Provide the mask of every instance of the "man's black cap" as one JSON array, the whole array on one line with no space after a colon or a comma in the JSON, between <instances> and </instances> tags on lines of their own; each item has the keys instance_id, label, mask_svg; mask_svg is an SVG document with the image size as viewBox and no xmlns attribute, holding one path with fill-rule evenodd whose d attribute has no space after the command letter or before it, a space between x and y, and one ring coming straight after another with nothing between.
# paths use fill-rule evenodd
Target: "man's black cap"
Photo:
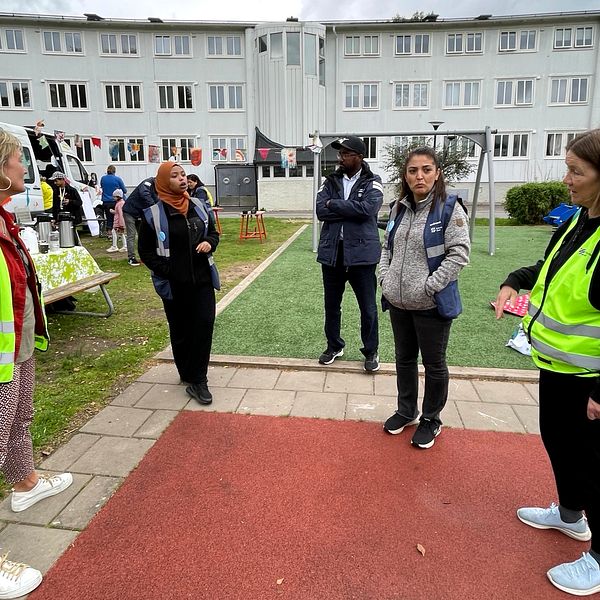
<instances>
[{"instance_id":1,"label":"man's black cap","mask_svg":"<svg viewBox=\"0 0 600 600\"><path fill-rule=\"evenodd\" d=\"M330 145L336 150L340 150L342 148L355 152L364 156L366 153L366 148L365 144L361 138L355 136L341 137Z\"/></svg>"}]
</instances>

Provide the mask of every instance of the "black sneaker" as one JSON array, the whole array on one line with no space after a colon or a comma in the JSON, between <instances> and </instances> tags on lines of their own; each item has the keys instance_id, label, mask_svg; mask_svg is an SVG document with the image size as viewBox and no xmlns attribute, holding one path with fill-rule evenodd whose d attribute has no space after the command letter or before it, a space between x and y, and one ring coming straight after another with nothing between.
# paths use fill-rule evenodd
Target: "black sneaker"
<instances>
[{"instance_id":1,"label":"black sneaker","mask_svg":"<svg viewBox=\"0 0 600 600\"><path fill-rule=\"evenodd\" d=\"M140 266L141 263L135 258L131 258L128 260L128 264L131 266Z\"/></svg>"},{"instance_id":2,"label":"black sneaker","mask_svg":"<svg viewBox=\"0 0 600 600\"><path fill-rule=\"evenodd\" d=\"M213 397L209 390L206 382L201 383L197 383L189 385L186 389L186 393L196 400L199 403L203 405L209 405L213 402Z\"/></svg>"},{"instance_id":3,"label":"black sneaker","mask_svg":"<svg viewBox=\"0 0 600 600\"><path fill-rule=\"evenodd\" d=\"M425 418L422 418L412 438L411 443L418 448L427 449L432 447L435 443L435 439L441 432L441 424L438 423Z\"/></svg>"},{"instance_id":4,"label":"black sneaker","mask_svg":"<svg viewBox=\"0 0 600 600\"><path fill-rule=\"evenodd\" d=\"M338 350L332 350L328 348L328 349L323 352L320 356L318 360L319 364L328 365L333 363L336 358L343 356L344 352L343 348Z\"/></svg>"},{"instance_id":5,"label":"black sneaker","mask_svg":"<svg viewBox=\"0 0 600 600\"><path fill-rule=\"evenodd\" d=\"M374 372L380 369L379 357L378 354L374 353L366 356L364 363L364 370L368 372Z\"/></svg>"},{"instance_id":6,"label":"black sneaker","mask_svg":"<svg viewBox=\"0 0 600 600\"><path fill-rule=\"evenodd\" d=\"M383 427L385 431L393 435L400 434L404 429L407 426L415 425L419 423L419 417L412 419L402 416L395 412L392 416L387 419Z\"/></svg>"}]
</instances>

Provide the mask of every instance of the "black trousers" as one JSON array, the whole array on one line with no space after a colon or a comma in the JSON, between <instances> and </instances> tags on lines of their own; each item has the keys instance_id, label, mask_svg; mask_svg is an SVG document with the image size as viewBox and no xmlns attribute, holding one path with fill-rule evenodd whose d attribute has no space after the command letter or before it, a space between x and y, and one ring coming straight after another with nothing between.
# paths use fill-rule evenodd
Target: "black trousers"
<instances>
[{"instance_id":1,"label":"black trousers","mask_svg":"<svg viewBox=\"0 0 600 600\"><path fill-rule=\"evenodd\" d=\"M417 311L403 310L390 306L390 318L394 335L398 398L398 415L413 419L418 415L417 401L418 395L418 356L420 350L425 373L425 380L422 416L441 424L439 416L447 401L449 380L449 373L446 361L446 352L452 320L441 318L436 309Z\"/></svg>"},{"instance_id":2,"label":"black trousers","mask_svg":"<svg viewBox=\"0 0 600 600\"><path fill-rule=\"evenodd\" d=\"M216 308L214 289L210 283L194 285L188 284L179 284L171 282L173 299L167 300L163 299L164 308L169 326L170 338L175 364L182 380L188 383L197 383L206 382L212 342Z\"/></svg>"},{"instance_id":3,"label":"black trousers","mask_svg":"<svg viewBox=\"0 0 600 600\"><path fill-rule=\"evenodd\" d=\"M595 383L595 379L540 370L539 389L539 415L541 436L552 466L560 504L570 510L585 510L592 533L592 549L596 552L600 552L600 420L589 420L586 413L589 396Z\"/></svg>"},{"instance_id":4,"label":"black trousers","mask_svg":"<svg viewBox=\"0 0 600 600\"><path fill-rule=\"evenodd\" d=\"M327 341L328 349L339 350L345 346L345 342L341 335L341 308L343 296L347 281L352 288L356 297L360 312L361 328L361 338L363 345L361 352L366 356L377 353L379 344L378 327L378 317L376 297L376 265L364 265L345 267L343 263L343 251L340 243L336 265L332 267L322 264L322 273L324 290L325 320L324 330Z\"/></svg>"}]
</instances>

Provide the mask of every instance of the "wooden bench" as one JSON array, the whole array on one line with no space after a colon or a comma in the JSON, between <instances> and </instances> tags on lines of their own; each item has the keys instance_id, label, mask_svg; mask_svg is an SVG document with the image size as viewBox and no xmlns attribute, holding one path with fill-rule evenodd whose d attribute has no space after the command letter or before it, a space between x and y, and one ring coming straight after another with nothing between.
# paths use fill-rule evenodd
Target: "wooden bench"
<instances>
[{"instance_id":1,"label":"wooden bench","mask_svg":"<svg viewBox=\"0 0 600 600\"><path fill-rule=\"evenodd\" d=\"M45 304L50 304L89 289L99 286L107 303L108 309L106 313L99 313L80 311L70 311L64 310L55 312L63 314L75 314L80 315L108 317L112 315L114 311L114 306L106 288L107 283L120 276L120 273L110 272L102 272L79 280L73 283L66 284L50 290L46 292L42 291Z\"/></svg>"}]
</instances>

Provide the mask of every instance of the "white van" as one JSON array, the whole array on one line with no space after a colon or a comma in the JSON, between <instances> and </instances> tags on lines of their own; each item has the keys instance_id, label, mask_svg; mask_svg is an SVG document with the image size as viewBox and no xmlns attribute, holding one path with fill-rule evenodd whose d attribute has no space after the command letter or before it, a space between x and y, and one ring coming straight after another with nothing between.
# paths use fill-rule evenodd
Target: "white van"
<instances>
[{"instance_id":1,"label":"white van","mask_svg":"<svg viewBox=\"0 0 600 600\"><path fill-rule=\"evenodd\" d=\"M0 123L1 128L17 137L23 146L23 162L27 170L25 177L26 192L12 196L11 200L5 207L10 213L20 209L33 215L43 211L43 202L41 188L41 177L46 176L52 171L57 170L63 172L69 180L70 184L80 192L86 190L89 179L89 175L72 149L64 142L58 142L53 134L42 131L38 136L33 127L25 127L3 123ZM40 140L43 135L48 145L40 144Z\"/></svg>"}]
</instances>

